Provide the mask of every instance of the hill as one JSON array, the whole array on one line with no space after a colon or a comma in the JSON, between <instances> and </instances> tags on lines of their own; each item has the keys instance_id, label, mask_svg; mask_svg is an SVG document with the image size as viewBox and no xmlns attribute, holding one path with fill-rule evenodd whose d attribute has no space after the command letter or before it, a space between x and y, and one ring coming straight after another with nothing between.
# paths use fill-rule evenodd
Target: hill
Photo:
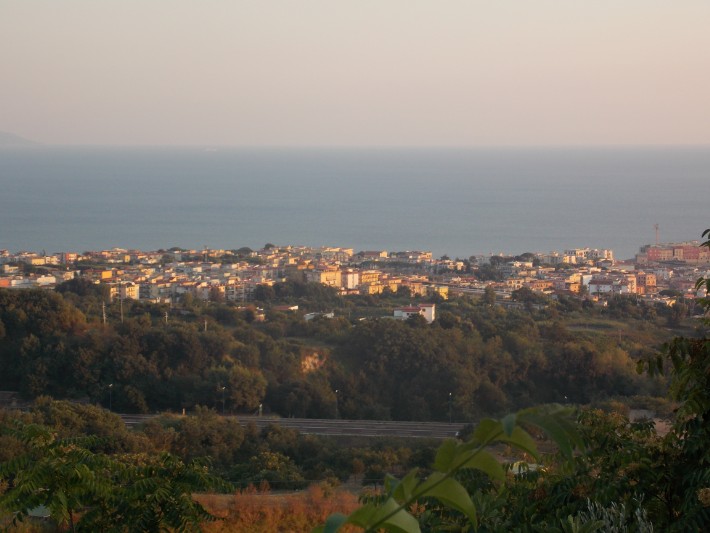
<instances>
[{"instance_id":1,"label":"hill","mask_svg":"<svg viewBox=\"0 0 710 533\"><path fill-rule=\"evenodd\" d=\"M31 146L38 145L39 143L29 140L9 132L0 131L0 147L25 146Z\"/></svg>"}]
</instances>

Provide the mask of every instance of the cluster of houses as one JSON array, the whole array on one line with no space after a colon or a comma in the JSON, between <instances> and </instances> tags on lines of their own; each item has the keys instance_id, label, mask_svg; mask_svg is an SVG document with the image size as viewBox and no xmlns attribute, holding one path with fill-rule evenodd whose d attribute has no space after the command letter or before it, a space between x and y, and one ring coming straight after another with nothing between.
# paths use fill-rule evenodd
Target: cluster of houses
<instances>
[{"instance_id":1,"label":"cluster of houses","mask_svg":"<svg viewBox=\"0 0 710 533\"><path fill-rule=\"evenodd\" d=\"M270 286L283 281L317 282L337 289L340 295L359 294L377 295L387 291L397 292L404 286L415 296L437 295L447 299L448 286L434 282L425 273L401 275L390 270L367 267L374 262L400 262L421 267L423 272L440 262L432 259L431 252L404 252L393 254L384 251L355 253L349 248L288 246L280 248L273 247L239 254L224 250L177 250L152 252L118 249L89 252L82 254L62 253L50 255L27 252L13 254L0 249L0 287L17 288L50 287L78 276L93 282L108 284L112 296L161 302L169 302L188 294L203 300L215 299L237 301L250 301L259 286Z\"/></svg>"},{"instance_id":2,"label":"cluster of houses","mask_svg":"<svg viewBox=\"0 0 710 533\"><path fill-rule=\"evenodd\" d=\"M526 261L511 260L502 256L473 256L465 260L432 257L431 252L419 251L389 252L385 251L364 251L356 253L350 248L333 247L267 246L260 250L241 249L236 251L214 249L194 250L173 249L148 252L137 250L113 249L76 254L67 252L52 254L0 250L0 288L51 288L62 282L78 277L108 285L112 297L170 303L187 295L200 300L222 300L242 302L252 300L259 286L270 286L283 281L317 282L335 289L342 295L374 295L405 290L412 296L446 299L456 294L483 293L491 285L499 298L506 299L516 290L526 288L536 292L582 294L593 299L615 294L635 295L651 299L664 299L660 292L667 289L692 297L696 278L708 274L710 263L709 251L695 243L644 246L633 261L615 261L612 250L581 248L543 254L525 254ZM416 313L432 322L435 308L419 307L397 309L396 318L406 318ZM485 266L494 266L498 281L482 280L476 271Z\"/></svg>"},{"instance_id":3,"label":"cluster of houses","mask_svg":"<svg viewBox=\"0 0 710 533\"><path fill-rule=\"evenodd\" d=\"M503 276L503 281L492 284L499 294L504 294L508 291L527 288L537 292L582 294L593 299L605 298L611 295L633 295L652 301L661 301L669 305L675 302L679 295L685 298L694 298L701 295L695 293L695 285L698 277L707 277L710 273L710 253L696 241L691 242L644 246L634 260L616 261L611 250L602 250L583 248L566 250L562 253L534 254L534 261L509 261L499 265L498 270ZM492 256L478 258L479 264L491 263Z\"/></svg>"}]
</instances>

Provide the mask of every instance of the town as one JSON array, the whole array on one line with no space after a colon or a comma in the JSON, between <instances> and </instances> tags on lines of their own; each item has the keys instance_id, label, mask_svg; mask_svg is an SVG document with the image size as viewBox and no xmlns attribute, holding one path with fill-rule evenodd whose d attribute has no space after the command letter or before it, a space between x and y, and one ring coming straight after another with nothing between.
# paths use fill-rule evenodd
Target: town
<instances>
[{"instance_id":1,"label":"town","mask_svg":"<svg viewBox=\"0 0 710 533\"><path fill-rule=\"evenodd\" d=\"M662 302L670 306L679 298L694 299L697 277L707 274L710 263L710 251L693 242L644 245L633 260L616 261L612 250L579 248L547 253L525 253L519 256L479 255L465 259L435 258L427 251L355 251L351 248L331 247L278 246L267 244L260 250L245 248L234 250L213 249L189 250L178 248L145 252L139 250L113 249L80 253L64 252L54 254L0 250L0 288L53 288L63 282L77 278L108 286L110 298L141 300L156 303L171 304L187 297L207 301L246 302L263 299L273 285L283 281L316 282L336 289L340 295L375 295L390 292L434 300L493 291L498 302L510 305L514 290L527 289L536 293L577 295L602 303L611 295L629 295L653 303ZM405 318L414 313L421 314L430 322L434 320L434 307L421 305L396 309L394 317Z\"/></svg>"}]
</instances>

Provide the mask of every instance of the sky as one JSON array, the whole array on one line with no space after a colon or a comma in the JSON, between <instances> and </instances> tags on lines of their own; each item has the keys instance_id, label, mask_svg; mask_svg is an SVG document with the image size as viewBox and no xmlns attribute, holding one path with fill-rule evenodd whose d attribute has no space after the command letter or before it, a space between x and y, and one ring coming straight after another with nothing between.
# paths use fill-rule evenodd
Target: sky
<instances>
[{"instance_id":1,"label":"sky","mask_svg":"<svg viewBox=\"0 0 710 533\"><path fill-rule=\"evenodd\" d=\"M0 129L47 144L299 146L468 146L710 144L710 3L706 0L485 0L349 0L170 0L0 0Z\"/></svg>"}]
</instances>

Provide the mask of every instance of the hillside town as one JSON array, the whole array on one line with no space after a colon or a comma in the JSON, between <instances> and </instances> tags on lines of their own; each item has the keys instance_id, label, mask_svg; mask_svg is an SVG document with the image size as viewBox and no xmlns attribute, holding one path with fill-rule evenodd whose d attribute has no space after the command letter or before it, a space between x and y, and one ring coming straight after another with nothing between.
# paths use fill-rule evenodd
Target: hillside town
<instances>
[{"instance_id":1,"label":"hillside town","mask_svg":"<svg viewBox=\"0 0 710 533\"><path fill-rule=\"evenodd\" d=\"M11 252L0 249L0 288L53 288L63 282L77 278L108 285L111 298L142 300L157 303L171 303L187 296L201 300L247 302L255 299L255 292L283 281L316 282L336 289L340 295L374 295L389 291L408 291L409 295L432 299L446 299L463 294L482 294L490 286L502 303L510 299L513 291L525 288L537 293L579 295L595 301L602 301L612 295L633 295L648 301L672 304L679 298L695 298L695 280L710 273L710 251L695 242L644 245L633 260L616 261L612 250L579 248L547 253L526 253L519 256L479 255L465 259L435 258L428 251L360 251L339 247L276 246L268 244L259 250L188 249L175 248L153 251L114 249L79 253ZM433 321L433 309L415 307L398 309L399 317L406 317L415 312Z\"/></svg>"}]
</instances>

